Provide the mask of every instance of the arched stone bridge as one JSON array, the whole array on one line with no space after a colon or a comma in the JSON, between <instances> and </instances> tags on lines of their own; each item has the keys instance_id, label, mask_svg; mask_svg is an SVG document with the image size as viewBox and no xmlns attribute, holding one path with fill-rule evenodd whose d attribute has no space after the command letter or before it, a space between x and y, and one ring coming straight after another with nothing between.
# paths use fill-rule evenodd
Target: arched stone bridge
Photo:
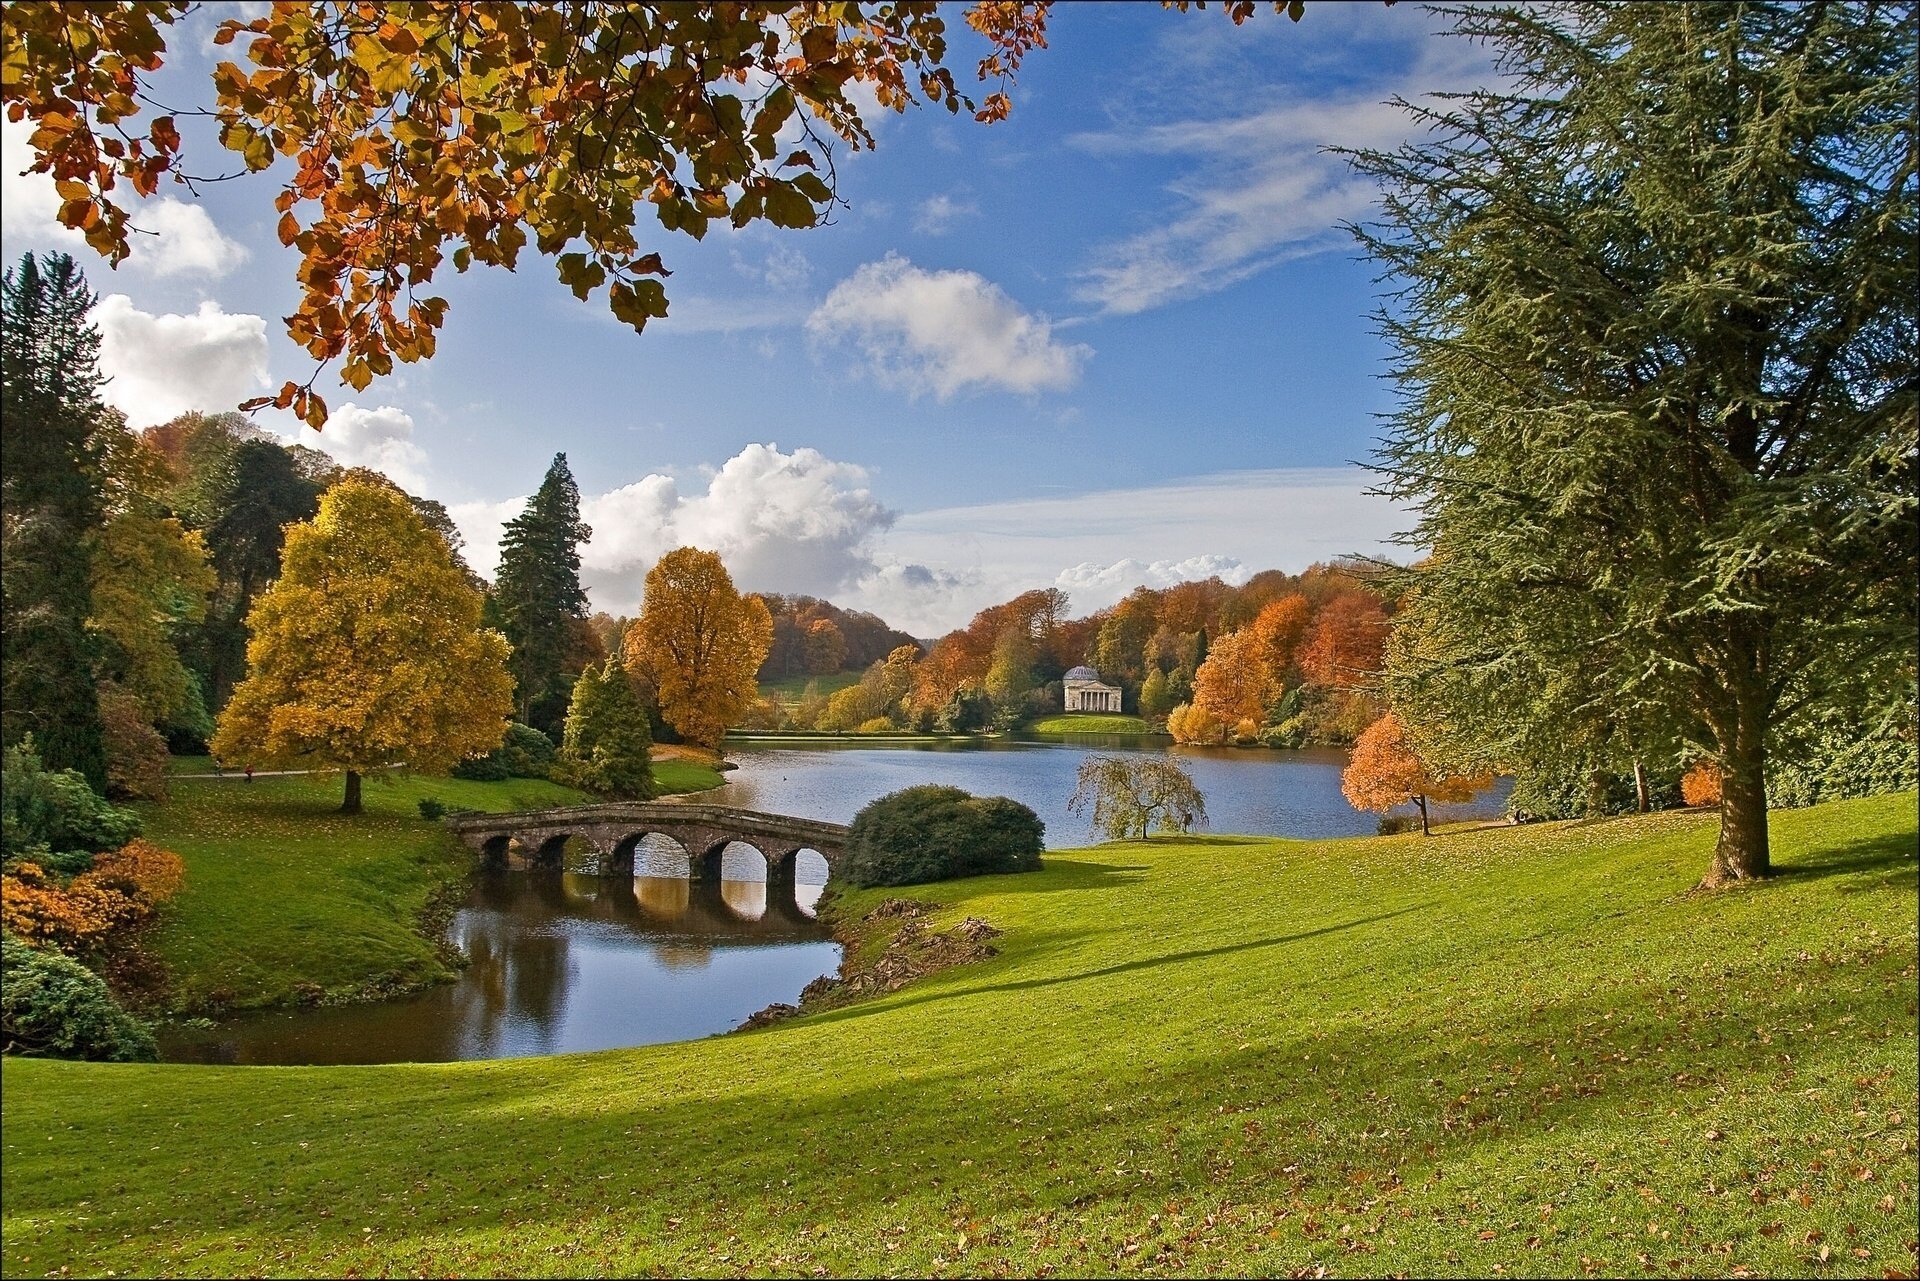
<instances>
[{"instance_id":1,"label":"arched stone bridge","mask_svg":"<svg viewBox=\"0 0 1920 1281\"><path fill-rule=\"evenodd\" d=\"M615 803L496 814L449 815L444 821L484 862L504 866L516 841L528 866L561 866L565 842L575 837L593 846L603 873L632 873L638 844L650 834L663 835L678 843L688 854L688 876L695 880L720 880L722 851L735 841L756 848L766 861L769 884L792 884L797 853L808 848L821 854L831 871L841 858L848 829L842 825L700 803L655 802L651 803Z\"/></svg>"}]
</instances>

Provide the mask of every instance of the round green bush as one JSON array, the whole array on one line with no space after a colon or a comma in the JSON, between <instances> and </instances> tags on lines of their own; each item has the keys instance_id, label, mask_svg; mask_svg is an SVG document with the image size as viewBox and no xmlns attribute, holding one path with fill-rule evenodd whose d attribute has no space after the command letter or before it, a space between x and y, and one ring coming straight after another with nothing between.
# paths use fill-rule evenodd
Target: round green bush
<instances>
[{"instance_id":1,"label":"round green bush","mask_svg":"<svg viewBox=\"0 0 1920 1281\"><path fill-rule=\"evenodd\" d=\"M955 786L923 785L902 789L869 803L854 819L837 874L857 887L906 885L971 876L1039 870L1045 826L1032 809L1005 797L975 797Z\"/></svg>"},{"instance_id":2,"label":"round green bush","mask_svg":"<svg viewBox=\"0 0 1920 1281\"><path fill-rule=\"evenodd\" d=\"M115 1061L154 1061L158 1055L150 1027L117 1005L104 980L57 950L32 948L10 936L0 942L0 1035L7 1053Z\"/></svg>"}]
</instances>

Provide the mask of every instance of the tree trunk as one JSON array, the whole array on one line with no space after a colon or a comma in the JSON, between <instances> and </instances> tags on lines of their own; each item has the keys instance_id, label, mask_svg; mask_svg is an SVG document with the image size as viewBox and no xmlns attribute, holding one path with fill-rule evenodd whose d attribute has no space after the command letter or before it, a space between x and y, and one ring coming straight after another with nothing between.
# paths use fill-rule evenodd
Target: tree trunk
<instances>
[{"instance_id":1,"label":"tree trunk","mask_svg":"<svg viewBox=\"0 0 1920 1281\"><path fill-rule=\"evenodd\" d=\"M1427 836L1431 835L1429 819L1427 798L1423 795L1418 795L1414 798L1419 809L1421 818L1423 835Z\"/></svg>"},{"instance_id":2,"label":"tree trunk","mask_svg":"<svg viewBox=\"0 0 1920 1281\"><path fill-rule=\"evenodd\" d=\"M345 776L345 795L339 813L354 815L362 813L361 776L357 771L347 770Z\"/></svg>"},{"instance_id":3,"label":"tree trunk","mask_svg":"<svg viewBox=\"0 0 1920 1281\"><path fill-rule=\"evenodd\" d=\"M1732 743L1724 746L1721 763L1722 775L1721 826L1708 873L1701 884L1714 889L1736 882L1762 878L1772 874L1767 821L1764 736L1766 719L1754 707L1742 706L1732 732Z\"/></svg>"},{"instance_id":4,"label":"tree trunk","mask_svg":"<svg viewBox=\"0 0 1920 1281\"><path fill-rule=\"evenodd\" d=\"M1648 813L1651 809L1648 783L1643 763L1636 759L1633 765L1636 793L1636 812L1642 814Z\"/></svg>"}]
</instances>

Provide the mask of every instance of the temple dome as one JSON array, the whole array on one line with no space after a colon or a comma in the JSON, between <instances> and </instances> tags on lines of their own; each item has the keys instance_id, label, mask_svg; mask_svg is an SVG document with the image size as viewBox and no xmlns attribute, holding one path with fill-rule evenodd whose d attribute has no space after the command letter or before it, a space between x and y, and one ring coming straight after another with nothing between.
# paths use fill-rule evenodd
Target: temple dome
<instances>
[{"instance_id":1,"label":"temple dome","mask_svg":"<svg viewBox=\"0 0 1920 1281\"><path fill-rule=\"evenodd\" d=\"M1099 682L1101 679L1098 672L1090 667L1082 665L1074 667L1066 672L1063 679L1070 681L1088 681Z\"/></svg>"}]
</instances>

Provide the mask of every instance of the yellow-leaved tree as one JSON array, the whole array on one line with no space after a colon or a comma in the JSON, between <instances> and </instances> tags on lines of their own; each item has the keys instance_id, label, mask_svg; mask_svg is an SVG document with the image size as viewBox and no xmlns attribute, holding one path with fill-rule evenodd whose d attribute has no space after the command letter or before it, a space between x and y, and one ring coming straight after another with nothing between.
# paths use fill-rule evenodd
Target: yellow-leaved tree
<instances>
[{"instance_id":1,"label":"yellow-leaved tree","mask_svg":"<svg viewBox=\"0 0 1920 1281\"><path fill-rule=\"evenodd\" d=\"M418 515L404 493L369 476L344 480L325 493L314 519L287 528L280 577L256 602L249 615L249 670L220 717L211 750L225 762L345 770L344 813L361 812L361 773L401 761L418 771L443 773L463 758L493 750L503 739L514 692L505 637L480 626L482 602L443 539Z\"/></svg>"},{"instance_id":2,"label":"yellow-leaved tree","mask_svg":"<svg viewBox=\"0 0 1920 1281\"><path fill-rule=\"evenodd\" d=\"M666 554L647 575L642 614L627 630L623 650L629 671L653 684L663 718L687 742L714 748L757 695L756 675L772 644L773 624L768 608L758 596L741 597L717 553L681 547Z\"/></svg>"}]
</instances>

